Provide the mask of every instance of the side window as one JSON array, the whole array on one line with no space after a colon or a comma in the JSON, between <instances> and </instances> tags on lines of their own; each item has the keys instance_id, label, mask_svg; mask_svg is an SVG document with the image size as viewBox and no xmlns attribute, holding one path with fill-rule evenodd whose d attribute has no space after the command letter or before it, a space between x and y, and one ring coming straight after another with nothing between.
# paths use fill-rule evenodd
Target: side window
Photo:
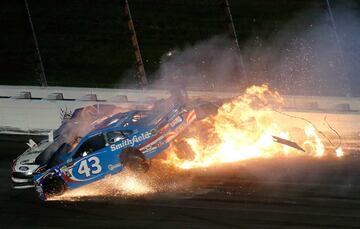
<instances>
[{"instance_id":1,"label":"side window","mask_svg":"<svg viewBox=\"0 0 360 229\"><path fill-rule=\"evenodd\" d=\"M121 140L125 140L128 136L132 134L132 131L112 131L107 133L107 139L109 144L112 144L117 142Z\"/></svg>"},{"instance_id":2,"label":"side window","mask_svg":"<svg viewBox=\"0 0 360 229\"><path fill-rule=\"evenodd\" d=\"M105 147L106 146L106 142L103 134L99 134L101 135L97 135L90 138L86 141L79 147L77 151L72 158L83 157L96 151Z\"/></svg>"}]
</instances>

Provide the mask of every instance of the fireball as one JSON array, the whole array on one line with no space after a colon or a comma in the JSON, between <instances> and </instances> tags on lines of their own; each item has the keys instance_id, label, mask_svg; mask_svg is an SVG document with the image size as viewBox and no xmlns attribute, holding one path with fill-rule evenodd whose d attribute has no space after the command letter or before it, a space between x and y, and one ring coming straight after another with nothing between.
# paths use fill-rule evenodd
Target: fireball
<instances>
[{"instance_id":1,"label":"fireball","mask_svg":"<svg viewBox=\"0 0 360 229\"><path fill-rule=\"evenodd\" d=\"M186 169L207 167L215 164L233 162L256 158L272 158L278 156L312 156L318 158L323 157L325 153L325 147L314 126L310 124L304 128L302 133L284 128L284 120L274 119L274 112L282 107L283 103L283 99L278 92L270 90L266 84L261 86L253 86L247 89L245 93L220 107L217 114L202 121L200 121L189 129L184 138L194 154L192 159L185 160L180 158L173 152L180 150L173 146L170 150L167 162L181 168ZM306 152L299 151L288 146L279 144L273 141L273 136L277 136L289 140L297 142L306 149ZM342 151L337 152L338 156L343 155Z\"/></svg>"}]
</instances>

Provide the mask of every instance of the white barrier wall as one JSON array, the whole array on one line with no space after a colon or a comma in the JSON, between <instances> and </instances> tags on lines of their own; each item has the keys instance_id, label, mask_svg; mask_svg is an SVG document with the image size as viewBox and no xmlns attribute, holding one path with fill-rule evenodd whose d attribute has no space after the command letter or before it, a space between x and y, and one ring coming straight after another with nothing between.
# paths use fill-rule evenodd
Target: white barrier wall
<instances>
[{"instance_id":1,"label":"white barrier wall","mask_svg":"<svg viewBox=\"0 0 360 229\"><path fill-rule=\"evenodd\" d=\"M88 88L76 88L54 87L45 88L29 86L0 86L0 132L25 132L29 131L34 132L43 133L60 125L60 109L64 109L73 110L77 108L98 103L111 103L120 104L128 109L132 109L137 105L168 97L169 93L167 91L155 90L104 89ZM360 98L332 97L294 96L285 96L285 111L291 114L309 119L316 124L318 128L329 129L324 123L325 114L327 114L327 121L335 128L341 132L346 133L358 133L360 129ZM237 95L237 93L189 91L189 96L193 98L201 97L210 99L231 98ZM289 123L302 126L306 124L302 121L289 118L275 112L274 118L283 120L284 124ZM48 100L51 93L62 93L65 100ZM30 92L32 99L25 93L22 98L16 98L21 92ZM83 101L85 100L95 100L93 101Z\"/></svg>"},{"instance_id":2,"label":"white barrier wall","mask_svg":"<svg viewBox=\"0 0 360 229\"><path fill-rule=\"evenodd\" d=\"M137 102L142 101L151 100L168 97L170 92L162 90L145 90L123 89L86 88L64 87L47 87L47 88L32 86L8 86L0 85L0 97L10 97L19 95L22 92L31 92L32 98L42 98L46 99L51 93L62 93L65 99L72 99L79 100L84 96L88 94L95 94L98 100L103 100L110 101L117 100L117 96L126 95L128 100ZM315 108L321 110L338 110L340 105L348 104L351 110L360 111L360 98L356 97L330 97L308 96L293 96L283 95L285 102L285 108L314 110ZM234 92L230 92L188 91L190 97L226 98L231 98L241 94L241 92L238 93Z\"/></svg>"},{"instance_id":3,"label":"white barrier wall","mask_svg":"<svg viewBox=\"0 0 360 229\"><path fill-rule=\"evenodd\" d=\"M74 99L78 100L85 95L90 94L96 94L98 100L110 100L118 95L127 95L129 101L137 101L146 99L146 97L154 97L159 98L168 96L168 92L164 91L156 90L146 91L142 90L120 89L89 88L62 87L47 87L47 88L32 86L5 86L1 85L0 88L0 96L10 97L19 95L22 92L31 92L32 98L47 98L48 95L52 93L63 93L65 99Z\"/></svg>"},{"instance_id":4,"label":"white barrier wall","mask_svg":"<svg viewBox=\"0 0 360 229\"><path fill-rule=\"evenodd\" d=\"M74 101L64 102L59 102L57 101L53 102L38 100L16 100L11 99L7 100L0 100L0 132L28 131L43 132L55 128L59 126L61 121L60 116L60 108L66 109L66 107L71 110L73 110L77 108L91 103L78 102Z\"/></svg>"}]
</instances>

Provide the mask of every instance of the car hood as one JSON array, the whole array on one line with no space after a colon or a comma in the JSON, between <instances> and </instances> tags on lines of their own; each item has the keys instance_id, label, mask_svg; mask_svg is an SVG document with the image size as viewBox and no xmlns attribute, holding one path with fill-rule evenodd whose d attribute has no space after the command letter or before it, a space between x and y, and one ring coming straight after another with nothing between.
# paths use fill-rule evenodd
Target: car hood
<instances>
[{"instance_id":1,"label":"car hood","mask_svg":"<svg viewBox=\"0 0 360 229\"><path fill-rule=\"evenodd\" d=\"M40 166L34 163L36 158L52 143L48 141L43 141L45 142L41 142L38 146L31 148L29 148L14 161L13 168L13 172L18 172L27 174L31 174Z\"/></svg>"}]
</instances>

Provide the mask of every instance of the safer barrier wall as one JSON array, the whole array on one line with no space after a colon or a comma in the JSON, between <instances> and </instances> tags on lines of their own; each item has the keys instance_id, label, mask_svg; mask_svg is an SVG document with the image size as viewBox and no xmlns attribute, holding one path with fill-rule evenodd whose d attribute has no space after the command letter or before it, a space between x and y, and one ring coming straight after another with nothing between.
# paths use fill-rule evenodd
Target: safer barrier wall
<instances>
[{"instance_id":1,"label":"safer barrier wall","mask_svg":"<svg viewBox=\"0 0 360 229\"><path fill-rule=\"evenodd\" d=\"M98 103L106 103L117 104L123 106L127 109L132 109L140 104L150 103L157 99L169 97L169 92L161 90L140 90L118 89L79 88L57 87L47 87L47 88L23 86L0 86L0 133L9 132L17 133L32 132L41 134L59 126L61 121L60 116L60 110L63 109L73 110L77 108ZM325 115L328 122L341 133L346 134L358 134L360 127L360 98L332 97L296 96L285 96L285 112L308 119L315 123L319 129L329 130L324 121ZM212 100L235 97L241 93L233 92L217 92L189 91L188 93L191 98L206 98ZM304 121L287 117L278 113L274 113L273 119L282 119L285 125L305 125Z\"/></svg>"}]
</instances>

